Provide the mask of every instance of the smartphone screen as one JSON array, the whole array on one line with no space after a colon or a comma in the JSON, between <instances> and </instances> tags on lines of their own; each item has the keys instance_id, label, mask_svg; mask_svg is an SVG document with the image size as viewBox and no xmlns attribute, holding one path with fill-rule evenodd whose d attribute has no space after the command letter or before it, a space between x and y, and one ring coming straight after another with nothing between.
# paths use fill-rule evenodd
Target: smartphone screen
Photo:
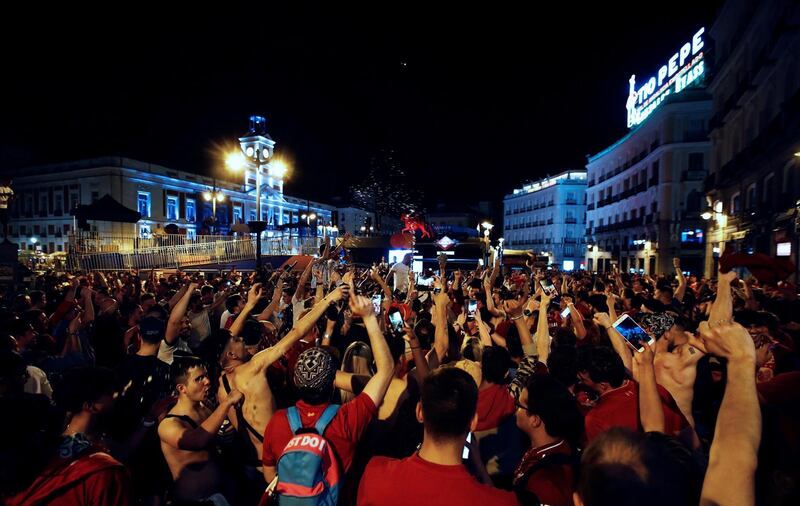
<instances>
[{"instance_id":1,"label":"smartphone screen","mask_svg":"<svg viewBox=\"0 0 800 506\"><path fill-rule=\"evenodd\" d=\"M552 282L548 279L543 279L539 281L543 290L548 297L553 297L557 295L557 291L555 287Z\"/></svg>"},{"instance_id":2,"label":"smartphone screen","mask_svg":"<svg viewBox=\"0 0 800 506\"><path fill-rule=\"evenodd\" d=\"M566 318L570 313L570 309L571 308L567 307L561 312L561 315L562 319Z\"/></svg>"},{"instance_id":3,"label":"smartphone screen","mask_svg":"<svg viewBox=\"0 0 800 506\"><path fill-rule=\"evenodd\" d=\"M470 451L470 445L472 441L471 432L468 432L466 439L465 444L462 451L462 458L463 460L467 460L469 459Z\"/></svg>"},{"instance_id":4,"label":"smartphone screen","mask_svg":"<svg viewBox=\"0 0 800 506\"><path fill-rule=\"evenodd\" d=\"M467 311L467 315L469 319L474 319L476 311L477 311L477 301L475 300L469 300L468 302Z\"/></svg>"},{"instance_id":5,"label":"smartphone screen","mask_svg":"<svg viewBox=\"0 0 800 506\"><path fill-rule=\"evenodd\" d=\"M381 310L382 295L380 294L373 295L372 300L372 301L374 309L376 315L379 315Z\"/></svg>"},{"instance_id":6,"label":"smartphone screen","mask_svg":"<svg viewBox=\"0 0 800 506\"><path fill-rule=\"evenodd\" d=\"M402 331L404 324L402 317L399 311L396 311L389 314L389 318L392 328L396 333Z\"/></svg>"},{"instance_id":7,"label":"smartphone screen","mask_svg":"<svg viewBox=\"0 0 800 506\"><path fill-rule=\"evenodd\" d=\"M644 347L643 343L653 344L656 341L648 335L644 329L640 326L628 315L623 315L612 325L624 338L629 345L637 351L640 352L644 351Z\"/></svg>"}]
</instances>

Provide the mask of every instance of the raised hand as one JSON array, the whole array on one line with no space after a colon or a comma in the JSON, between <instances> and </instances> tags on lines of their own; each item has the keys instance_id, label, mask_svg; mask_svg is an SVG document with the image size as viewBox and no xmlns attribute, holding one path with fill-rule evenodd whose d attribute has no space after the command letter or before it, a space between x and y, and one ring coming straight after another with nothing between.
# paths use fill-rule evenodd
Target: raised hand
<instances>
[{"instance_id":1,"label":"raised hand","mask_svg":"<svg viewBox=\"0 0 800 506\"><path fill-rule=\"evenodd\" d=\"M256 305L260 298L262 298L264 295L262 291L262 283L255 283L248 292L246 304L251 307Z\"/></svg>"},{"instance_id":2,"label":"raised hand","mask_svg":"<svg viewBox=\"0 0 800 506\"><path fill-rule=\"evenodd\" d=\"M330 292L326 298L331 302L337 302L346 298L350 295L350 286L346 284L343 284L338 287Z\"/></svg>"},{"instance_id":3,"label":"raised hand","mask_svg":"<svg viewBox=\"0 0 800 506\"><path fill-rule=\"evenodd\" d=\"M354 295L350 297L349 306L354 316L359 316L363 318L374 316L374 308L370 299L366 297L358 295Z\"/></svg>"},{"instance_id":4,"label":"raised hand","mask_svg":"<svg viewBox=\"0 0 800 506\"><path fill-rule=\"evenodd\" d=\"M603 312L598 312L594 314L593 321L598 325L605 328L611 327L612 323L608 314Z\"/></svg>"},{"instance_id":5,"label":"raised hand","mask_svg":"<svg viewBox=\"0 0 800 506\"><path fill-rule=\"evenodd\" d=\"M741 361L755 364L756 358L755 346L752 338L747 330L742 326L736 323L724 323L711 328L706 321L700 323L699 330L701 339L709 353L717 356L726 358L730 361Z\"/></svg>"},{"instance_id":6,"label":"raised hand","mask_svg":"<svg viewBox=\"0 0 800 506\"><path fill-rule=\"evenodd\" d=\"M519 299L517 300L507 300L503 302L503 308L505 312L509 317L513 318L517 317L521 315L526 304L528 300Z\"/></svg>"}]
</instances>

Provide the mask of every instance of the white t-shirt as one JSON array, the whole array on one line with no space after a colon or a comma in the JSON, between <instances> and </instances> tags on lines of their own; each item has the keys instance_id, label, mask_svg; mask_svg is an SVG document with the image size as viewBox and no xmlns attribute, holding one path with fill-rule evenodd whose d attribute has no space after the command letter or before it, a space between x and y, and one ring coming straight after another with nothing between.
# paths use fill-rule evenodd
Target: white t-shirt
<instances>
[{"instance_id":1,"label":"white t-shirt","mask_svg":"<svg viewBox=\"0 0 800 506\"><path fill-rule=\"evenodd\" d=\"M187 315L192 326L192 341L194 341L193 345L201 343L211 334L211 328L208 309L204 309L197 313L189 312Z\"/></svg>"},{"instance_id":2,"label":"white t-shirt","mask_svg":"<svg viewBox=\"0 0 800 506\"><path fill-rule=\"evenodd\" d=\"M394 290L399 290L400 292L407 293L408 289L408 278L410 267L406 265L401 262L397 262L391 267L390 272L394 272Z\"/></svg>"},{"instance_id":3,"label":"white t-shirt","mask_svg":"<svg viewBox=\"0 0 800 506\"><path fill-rule=\"evenodd\" d=\"M228 319L232 314L226 309L223 313L220 319L220 323L219 327L220 329L224 329Z\"/></svg>"},{"instance_id":4,"label":"white t-shirt","mask_svg":"<svg viewBox=\"0 0 800 506\"><path fill-rule=\"evenodd\" d=\"M34 366L28 365L27 368L28 378L24 386L24 392L32 394L43 394L50 398L52 398L53 391L45 372L39 368Z\"/></svg>"}]
</instances>

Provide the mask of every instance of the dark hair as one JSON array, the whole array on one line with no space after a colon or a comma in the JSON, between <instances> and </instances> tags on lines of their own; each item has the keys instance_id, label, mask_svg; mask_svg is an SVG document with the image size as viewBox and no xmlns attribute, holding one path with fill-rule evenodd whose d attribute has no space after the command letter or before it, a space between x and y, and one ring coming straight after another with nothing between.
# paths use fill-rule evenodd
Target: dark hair
<instances>
[{"instance_id":1,"label":"dark hair","mask_svg":"<svg viewBox=\"0 0 800 506\"><path fill-rule=\"evenodd\" d=\"M29 292L29 297L30 295L32 305L36 305L37 303L41 302L45 295L44 291L38 290L33 290Z\"/></svg>"},{"instance_id":2,"label":"dark hair","mask_svg":"<svg viewBox=\"0 0 800 506\"><path fill-rule=\"evenodd\" d=\"M578 364L577 359L578 353L575 348L563 347L556 347L551 350L547 360L547 364L550 375L567 387L574 386L577 382Z\"/></svg>"},{"instance_id":3,"label":"dark hair","mask_svg":"<svg viewBox=\"0 0 800 506\"><path fill-rule=\"evenodd\" d=\"M245 322L241 334L245 345L250 346L254 346L259 344L263 337L263 331L264 333L263 325L254 318L248 318Z\"/></svg>"},{"instance_id":4,"label":"dark hair","mask_svg":"<svg viewBox=\"0 0 800 506\"><path fill-rule=\"evenodd\" d=\"M242 296L238 294L234 294L229 296L226 300L225 304L226 308L229 312L233 312L234 308L243 300Z\"/></svg>"},{"instance_id":5,"label":"dark hair","mask_svg":"<svg viewBox=\"0 0 800 506\"><path fill-rule=\"evenodd\" d=\"M593 383L598 383L607 382L613 387L619 387L626 378L626 373L624 365L618 354L613 350L605 346L596 346L591 349L588 356L588 360L584 369L588 374Z\"/></svg>"},{"instance_id":6,"label":"dark hair","mask_svg":"<svg viewBox=\"0 0 800 506\"><path fill-rule=\"evenodd\" d=\"M147 292L149 293L143 293L140 297L140 303L143 303L148 300L155 300L155 295L152 293Z\"/></svg>"},{"instance_id":7,"label":"dark hair","mask_svg":"<svg viewBox=\"0 0 800 506\"><path fill-rule=\"evenodd\" d=\"M21 394L12 396L0 397L0 411L5 415L0 418L0 433L5 434L0 443L0 497L8 497L28 488L57 454L63 428L63 416L56 407L52 405L45 395Z\"/></svg>"},{"instance_id":8,"label":"dark hair","mask_svg":"<svg viewBox=\"0 0 800 506\"><path fill-rule=\"evenodd\" d=\"M201 295L205 295L209 293L213 293L214 291L214 287L210 285L205 285L201 287L200 291Z\"/></svg>"},{"instance_id":9,"label":"dark hair","mask_svg":"<svg viewBox=\"0 0 800 506\"><path fill-rule=\"evenodd\" d=\"M201 367L205 368L204 362L199 358L195 356L183 356L181 357L175 357L170 372L173 386L176 387L181 384L186 384L190 374L190 370L194 368Z\"/></svg>"},{"instance_id":10,"label":"dark hair","mask_svg":"<svg viewBox=\"0 0 800 506\"><path fill-rule=\"evenodd\" d=\"M405 351L405 340L401 337L390 332L385 333L385 337L391 353L393 361L397 363L400 358L404 355Z\"/></svg>"},{"instance_id":11,"label":"dark hair","mask_svg":"<svg viewBox=\"0 0 800 506\"><path fill-rule=\"evenodd\" d=\"M193 292L190 296L188 304L189 308L190 308L197 304L197 302L201 301L202 298L202 294L197 292Z\"/></svg>"},{"instance_id":12,"label":"dark hair","mask_svg":"<svg viewBox=\"0 0 800 506\"><path fill-rule=\"evenodd\" d=\"M418 315L417 322L414 327L414 334L420 342L421 349L430 349L432 339L435 334L435 328L430 320L422 319L421 320Z\"/></svg>"},{"instance_id":13,"label":"dark hair","mask_svg":"<svg viewBox=\"0 0 800 506\"><path fill-rule=\"evenodd\" d=\"M574 445L578 444L583 434L584 422L574 398L563 384L549 375L534 375L530 377L526 386L528 391L527 409L529 413L539 416L543 422L547 433L553 437L564 438Z\"/></svg>"},{"instance_id":14,"label":"dark hair","mask_svg":"<svg viewBox=\"0 0 800 506\"><path fill-rule=\"evenodd\" d=\"M567 328L560 327L556 330L552 345L554 347L575 347L577 342L577 337L572 330Z\"/></svg>"},{"instance_id":15,"label":"dark hair","mask_svg":"<svg viewBox=\"0 0 800 506\"><path fill-rule=\"evenodd\" d=\"M26 377L26 365L22 356L18 353L9 349L5 349L0 352L0 385L3 391L0 394L5 395L12 393L21 393L24 388Z\"/></svg>"},{"instance_id":16,"label":"dark hair","mask_svg":"<svg viewBox=\"0 0 800 506\"><path fill-rule=\"evenodd\" d=\"M494 384L503 384L505 380L512 362L509 352L505 348L494 346L488 346L484 348L481 359L482 371L482 377L487 381Z\"/></svg>"},{"instance_id":17,"label":"dark hair","mask_svg":"<svg viewBox=\"0 0 800 506\"><path fill-rule=\"evenodd\" d=\"M463 358L473 361L478 362L482 362L482 347L480 339L475 337L472 337L467 340L462 352Z\"/></svg>"},{"instance_id":18,"label":"dark hair","mask_svg":"<svg viewBox=\"0 0 800 506\"><path fill-rule=\"evenodd\" d=\"M53 395L56 405L67 413L77 414L83 410L84 404L97 402L102 396L113 392L115 381L115 374L113 370L101 367L77 367L66 372Z\"/></svg>"},{"instance_id":19,"label":"dark hair","mask_svg":"<svg viewBox=\"0 0 800 506\"><path fill-rule=\"evenodd\" d=\"M421 402L425 431L435 438L454 439L463 438L468 431L477 408L478 389L473 378L466 371L453 367L445 367L435 371L424 380L421 390Z\"/></svg>"}]
</instances>

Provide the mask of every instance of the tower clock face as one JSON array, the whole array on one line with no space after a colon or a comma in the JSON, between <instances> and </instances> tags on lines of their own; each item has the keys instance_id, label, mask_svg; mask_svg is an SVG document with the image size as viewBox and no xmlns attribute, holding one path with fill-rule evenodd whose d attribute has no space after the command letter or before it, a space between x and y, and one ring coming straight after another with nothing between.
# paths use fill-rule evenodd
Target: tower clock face
<instances>
[{"instance_id":1,"label":"tower clock face","mask_svg":"<svg viewBox=\"0 0 800 506\"><path fill-rule=\"evenodd\" d=\"M252 146L248 146L245 151L248 157L252 157L254 152L254 148Z\"/></svg>"},{"instance_id":2,"label":"tower clock face","mask_svg":"<svg viewBox=\"0 0 800 506\"><path fill-rule=\"evenodd\" d=\"M269 157L270 155L269 150L268 148L264 148L262 152L262 155L264 159L270 158Z\"/></svg>"}]
</instances>

